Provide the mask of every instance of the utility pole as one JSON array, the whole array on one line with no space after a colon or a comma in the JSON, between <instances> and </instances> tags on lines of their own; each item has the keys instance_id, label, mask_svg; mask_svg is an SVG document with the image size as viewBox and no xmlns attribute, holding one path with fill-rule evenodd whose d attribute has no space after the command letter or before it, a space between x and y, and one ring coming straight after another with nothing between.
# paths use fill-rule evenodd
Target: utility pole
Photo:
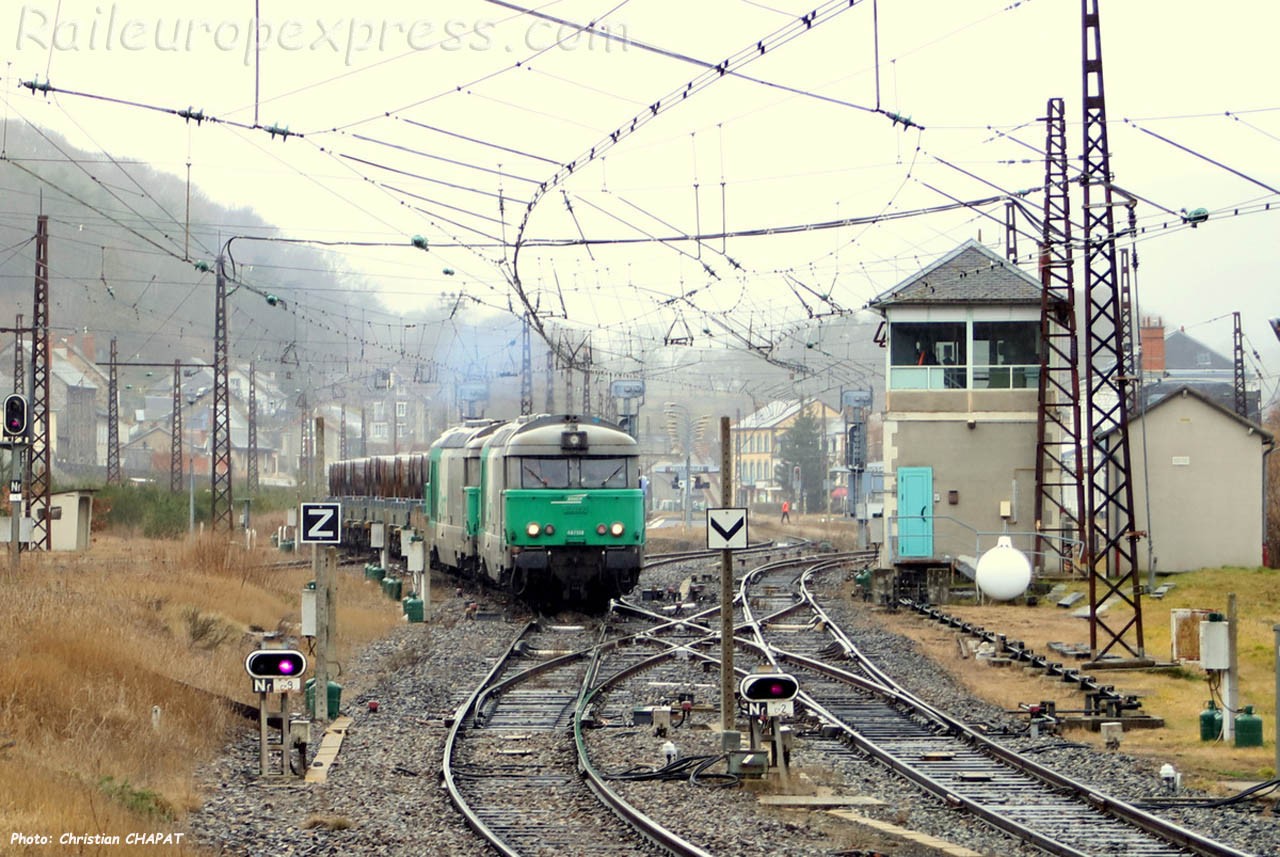
<instances>
[{"instance_id":1,"label":"utility pole","mask_svg":"<svg viewBox=\"0 0 1280 857\"><path fill-rule=\"evenodd\" d=\"M29 458L29 514L33 521L31 549L51 550L51 519L49 511L51 505L50 428L51 406L50 387L49 298L49 271L48 216L41 214L37 222L35 283L33 305L31 384L29 419L31 438Z\"/></svg>"},{"instance_id":2,"label":"utility pole","mask_svg":"<svg viewBox=\"0 0 1280 857\"><path fill-rule=\"evenodd\" d=\"M219 255L216 266L214 373L212 432L211 483L212 494L211 527L215 530L231 531L234 527L232 510L233 500L228 368L229 352L226 300L225 256Z\"/></svg>"},{"instance_id":3,"label":"utility pole","mask_svg":"<svg viewBox=\"0 0 1280 857\"><path fill-rule=\"evenodd\" d=\"M108 438L106 479L108 484L115 485L123 484L120 460L119 425L119 390L117 360L117 339L112 337L110 347L109 390L108 397ZM92 360L94 355L89 355ZM96 464L96 452L94 459Z\"/></svg>"},{"instance_id":4,"label":"utility pole","mask_svg":"<svg viewBox=\"0 0 1280 857\"><path fill-rule=\"evenodd\" d=\"M734 731L736 707L734 697L734 612L733 608L734 586L732 559L732 551L726 549L721 552L720 620L721 646L721 677L720 700L722 733L727 734ZM732 459L730 421L726 415L720 418L721 464L721 508L730 508L733 504Z\"/></svg>"},{"instance_id":5,"label":"utility pole","mask_svg":"<svg viewBox=\"0 0 1280 857\"><path fill-rule=\"evenodd\" d=\"M16 574L20 567L21 541L21 522L24 510L23 493L26 464L26 449L24 445L15 444L10 447L10 486L9 499L11 522L10 542L9 546L12 571ZM23 314L17 314L15 330L14 365L14 392L26 396L23 356ZM18 491L12 490L16 484Z\"/></svg>"},{"instance_id":6,"label":"utility pole","mask_svg":"<svg viewBox=\"0 0 1280 857\"><path fill-rule=\"evenodd\" d=\"M256 393L256 361L250 361L249 370L248 410L247 419L247 476L246 489L251 498L256 496L259 489L259 470L257 428L258 419Z\"/></svg>"},{"instance_id":7,"label":"utility pole","mask_svg":"<svg viewBox=\"0 0 1280 857\"><path fill-rule=\"evenodd\" d=\"M314 684L315 716L322 724L328 721L328 687L330 679L329 665L332 659L333 642L336 635L336 606L332 575L335 564L335 550L326 546L312 544L312 559L316 590L316 638L317 654ZM311 460L310 485L310 500L320 500L324 492L319 486L323 480L324 466L324 438L325 430L323 417L315 417L313 437L316 451Z\"/></svg>"}]
</instances>

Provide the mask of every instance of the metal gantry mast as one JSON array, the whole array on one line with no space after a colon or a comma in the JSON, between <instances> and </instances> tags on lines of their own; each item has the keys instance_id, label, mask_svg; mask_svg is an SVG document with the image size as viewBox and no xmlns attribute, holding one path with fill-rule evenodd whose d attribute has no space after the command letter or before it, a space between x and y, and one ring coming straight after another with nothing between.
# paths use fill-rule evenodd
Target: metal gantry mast
<instances>
[{"instance_id":1,"label":"metal gantry mast","mask_svg":"<svg viewBox=\"0 0 1280 857\"><path fill-rule=\"evenodd\" d=\"M1004 222L1006 258L1016 265L1018 261L1016 216L1017 210L1014 200L1007 200L1005 206L1005 217Z\"/></svg>"},{"instance_id":2,"label":"metal gantry mast","mask_svg":"<svg viewBox=\"0 0 1280 857\"><path fill-rule=\"evenodd\" d=\"M119 425L119 396L117 339L113 337L110 344L109 371L108 420L107 469L106 479L108 484L115 485L123 484L120 460Z\"/></svg>"},{"instance_id":3,"label":"metal gantry mast","mask_svg":"<svg viewBox=\"0 0 1280 857\"><path fill-rule=\"evenodd\" d=\"M1042 349L1040 357L1034 516L1036 531L1034 555L1042 570L1053 560L1057 571L1070 571L1075 551L1084 545L1080 511L1084 509L1080 432L1081 420L1072 241L1069 201L1068 158L1066 148L1066 122L1063 98L1053 98L1048 101L1046 121L1046 179L1039 270L1042 285L1040 327Z\"/></svg>"},{"instance_id":4,"label":"metal gantry mast","mask_svg":"<svg viewBox=\"0 0 1280 857\"><path fill-rule=\"evenodd\" d=\"M257 428L256 375L256 361L250 361L249 370L249 388L247 418L247 480L246 489L251 498L258 494L259 478Z\"/></svg>"},{"instance_id":5,"label":"metal gantry mast","mask_svg":"<svg viewBox=\"0 0 1280 857\"><path fill-rule=\"evenodd\" d=\"M340 412L339 439L339 460L346 460L349 456L347 425L347 407L345 402L341 405Z\"/></svg>"},{"instance_id":6,"label":"metal gantry mast","mask_svg":"<svg viewBox=\"0 0 1280 857\"><path fill-rule=\"evenodd\" d=\"M533 413L533 374L531 352L531 333L528 315L526 314L523 320L521 335L522 362L521 367L521 390L520 411L521 415L528 415Z\"/></svg>"},{"instance_id":7,"label":"metal gantry mast","mask_svg":"<svg viewBox=\"0 0 1280 857\"><path fill-rule=\"evenodd\" d=\"M1241 323L1241 313L1235 310L1232 314L1233 320L1233 376L1234 410L1240 416L1246 419L1250 418L1245 382L1243 338Z\"/></svg>"},{"instance_id":8,"label":"metal gantry mast","mask_svg":"<svg viewBox=\"0 0 1280 857\"><path fill-rule=\"evenodd\" d=\"M548 349L546 360L546 367L545 371L546 379L545 404L545 412L549 414L555 413L554 381L555 359L555 353L553 349Z\"/></svg>"},{"instance_id":9,"label":"metal gantry mast","mask_svg":"<svg viewBox=\"0 0 1280 857\"><path fill-rule=\"evenodd\" d=\"M31 435L30 451L29 514L33 521L31 549L52 550L49 508L51 504L50 437L50 418L49 275L48 215L38 215L36 242L36 261L33 310L31 373L32 383L29 416Z\"/></svg>"},{"instance_id":10,"label":"metal gantry mast","mask_svg":"<svg viewBox=\"0 0 1280 857\"><path fill-rule=\"evenodd\" d=\"M1086 537L1086 565L1090 573L1090 640L1094 666L1118 648L1128 654L1128 662L1150 662L1145 653L1136 543L1141 534L1135 528L1128 425L1129 386L1135 379L1125 374L1130 346L1117 275L1114 202L1108 143L1098 0L1082 0L1082 45L1084 105L1083 138L1083 179L1087 357L1086 368L1088 447ZM1120 601L1127 609L1114 610L1116 628L1099 614L1099 606L1108 601Z\"/></svg>"},{"instance_id":11,"label":"metal gantry mast","mask_svg":"<svg viewBox=\"0 0 1280 857\"><path fill-rule=\"evenodd\" d=\"M591 382L592 351L589 336L584 343L585 352L581 363L583 374L582 407L581 414L585 417L592 415L590 380Z\"/></svg>"},{"instance_id":12,"label":"metal gantry mast","mask_svg":"<svg viewBox=\"0 0 1280 857\"><path fill-rule=\"evenodd\" d=\"M214 367L212 433L211 487L211 526L214 531L222 529L229 531L233 528L233 505L228 364L229 354L226 301L225 256L219 255L216 265Z\"/></svg>"},{"instance_id":13,"label":"metal gantry mast","mask_svg":"<svg viewBox=\"0 0 1280 857\"><path fill-rule=\"evenodd\" d=\"M182 493L184 486L184 462L185 444L182 407L183 403L181 364L180 360L175 360L173 366L173 379L171 420L170 491L175 494Z\"/></svg>"}]
</instances>

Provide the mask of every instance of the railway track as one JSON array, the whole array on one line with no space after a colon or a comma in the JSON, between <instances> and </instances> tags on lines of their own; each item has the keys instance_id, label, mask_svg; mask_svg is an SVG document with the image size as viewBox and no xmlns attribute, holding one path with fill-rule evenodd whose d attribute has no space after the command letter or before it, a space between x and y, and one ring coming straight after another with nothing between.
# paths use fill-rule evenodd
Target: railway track
<instances>
[{"instance_id":1,"label":"railway track","mask_svg":"<svg viewBox=\"0 0 1280 857\"><path fill-rule=\"evenodd\" d=\"M443 775L449 794L469 825L501 854L510 856L538 854L671 854L707 857L620 799L600 775L581 776L582 762L568 733L572 727L580 734L581 696L597 650L589 628L542 629L527 625L469 700L460 708L445 746Z\"/></svg>"},{"instance_id":2,"label":"railway track","mask_svg":"<svg viewBox=\"0 0 1280 857\"><path fill-rule=\"evenodd\" d=\"M909 693L864 656L821 607L809 582L813 574L839 567L823 561L796 580L793 604L786 605L775 581L781 569L761 569L743 580L741 598L748 612L747 620L763 653L775 664L799 677L803 704L861 753L874 758L938 798L1052 854L1078 856L1093 855L1247 857L1246 853L1206 838L1061 775L989 739Z\"/></svg>"},{"instance_id":3,"label":"railway track","mask_svg":"<svg viewBox=\"0 0 1280 857\"><path fill-rule=\"evenodd\" d=\"M660 689L699 685L709 689L718 656L718 603L681 616L670 616L630 602L616 602L605 637L585 630L523 634L459 713L446 750L445 781L469 824L505 854L557 853L612 854L623 852L703 855L711 853L646 817L643 805L630 805L611 784L616 772L596 769L584 735L595 725L628 722L638 698L618 689L637 682L652 696L675 699ZM864 552L804 558L792 557L765 562L743 575L734 604L735 646L747 656L798 676L802 690L798 701L822 724L821 735L808 739L812 752L874 759L941 801L1048 853L1070 857L1124 854L1139 857L1249 857L1243 852L1173 824L1023 757L915 697L867 659L824 609L815 580L860 568L873 558ZM549 814L533 794L551 794L564 811Z\"/></svg>"}]
</instances>

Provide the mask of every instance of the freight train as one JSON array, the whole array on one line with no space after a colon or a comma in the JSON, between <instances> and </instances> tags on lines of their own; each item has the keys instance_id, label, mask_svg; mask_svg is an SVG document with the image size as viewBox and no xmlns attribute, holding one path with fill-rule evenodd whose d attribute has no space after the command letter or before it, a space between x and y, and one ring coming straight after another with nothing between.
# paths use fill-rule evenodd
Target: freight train
<instances>
[{"instance_id":1,"label":"freight train","mask_svg":"<svg viewBox=\"0 0 1280 857\"><path fill-rule=\"evenodd\" d=\"M502 588L521 600L545 609L568 605L598 608L635 587L644 559L645 525L637 443L625 430L596 418L567 415L537 415L508 420L470 420L443 433L426 452L338 461L329 467L329 493L344 504L343 542L353 552L373 549L378 531L396 551L401 532L423 540L430 567Z\"/></svg>"}]
</instances>

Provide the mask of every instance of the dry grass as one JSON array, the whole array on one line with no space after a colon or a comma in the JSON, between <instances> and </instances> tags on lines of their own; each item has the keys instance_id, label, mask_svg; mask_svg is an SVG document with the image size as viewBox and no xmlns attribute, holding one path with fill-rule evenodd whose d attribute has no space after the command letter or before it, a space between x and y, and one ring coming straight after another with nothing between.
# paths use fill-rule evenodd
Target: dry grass
<instances>
[{"instance_id":1,"label":"dry grass","mask_svg":"<svg viewBox=\"0 0 1280 857\"><path fill-rule=\"evenodd\" d=\"M1092 675L1122 692L1142 695L1143 712L1164 719L1165 729L1131 730L1124 737L1124 751L1171 763L1202 786L1225 780L1257 780L1275 776L1275 661L1272 626L1280 617L1280 575L1262 569L1222 569L1166 577L1177 586L1162 600L1143 599L1145 649L1158 663L1171 660L1171 609L1194 607L1226 612L1227 593L1237 593L1240 705L1250 704L1264 720L1264 747L1238 748L1227 742L1200 742L1198 716L1210 696L1205 673L1193 664L1162 670L1093 671ZM883 614L886 624L918 641L926 652L974 692L1007 709L1044 699L1054 699L1060 708L1082 708L1084 695L1061 682L1030 675L1017 668L996 668L960 655L956 632L912 616ZM1048 641L1089 644L1089 622L1048 603L1036 607L949 605L947 612L1027 643L1038 652L1049 656ZM1104 617L1111 628L1122 628L1131 614L1113 611ZM1096 734L1072 731L1071 738L1102 744ZM1087 591L1083 580L1074 587Z\"/></svg>"},{"instance_id":2,"label":"dry grass","mask_svg":"<svg viewBox=\"0 0 1280 857\"><path fill-rule=\"evenodd\" d=\"M92 552L84 556L27 554L16 577L6 565L0 575L0 813L3 848L18 848L8 839L13 831L57 836L64 832L118 834L141 830L182 831L184 814L199 803L192 770L216 754L240 723L212 694L254 704L242 660L258 639L251 629L292 629L299 618L299 593L311 571L267 567L285 557L265 546L250 552L214 537L163 543L96 535ZM339 628L345 652L384 632L398 621L398 611L348 571L339 580ZM146 846L147 855L193 854L189 839L180 846ZM152 706L160 707L159 728L153 728ZM54 852L31 845L31 853ZM128 853L123 844L112 853Z\"/></svg>"}]
</instances>

